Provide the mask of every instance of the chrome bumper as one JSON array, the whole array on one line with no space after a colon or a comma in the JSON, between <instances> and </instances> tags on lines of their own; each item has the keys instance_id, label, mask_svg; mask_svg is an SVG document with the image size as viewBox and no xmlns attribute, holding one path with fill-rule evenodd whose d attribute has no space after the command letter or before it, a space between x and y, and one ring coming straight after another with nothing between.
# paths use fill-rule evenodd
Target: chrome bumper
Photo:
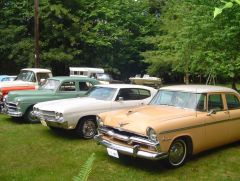
<instances>
[{"instance_id":1,"label":"chrome bumper","mask_svg":"<svg viewBox=\"0 0 240 181\"><path fill-rule=\"evenodd\" d=\"M68 129L68 123L66 122L55 122L47 120L43 120L46 122L47 126L55 127L64 129Z\"/></svg>"},{"instance_id":2,"label":"chrome bumper","mask_svg":"<svg viewBox=\"0 0 240 181\"><path fill-rule=\"evenodd\" d=\"M5 108L3 108L2 111L2 113L6 114L12 117L22 117L23 115L23 113L19 111L12 111L8 110Z\"/></svg>"},{"instance_id":3,"label":"chrome bumper","mask_svg":"<svg viewBox=\"0 0 240 181\"><path fill-rule=\"evenodd\" d=\"M110 148L118 151L119 153L132 156L135 157L143 158L151 160L158 160L166 158L169 155L166 153L162 152L150 153L152 152L143 151L139 150L140 145L136 145L132 148L125 146L116 144L103 139L101 135L96 135L94 138L98 143L108 148Z\"/></svg>"}]
</instances>

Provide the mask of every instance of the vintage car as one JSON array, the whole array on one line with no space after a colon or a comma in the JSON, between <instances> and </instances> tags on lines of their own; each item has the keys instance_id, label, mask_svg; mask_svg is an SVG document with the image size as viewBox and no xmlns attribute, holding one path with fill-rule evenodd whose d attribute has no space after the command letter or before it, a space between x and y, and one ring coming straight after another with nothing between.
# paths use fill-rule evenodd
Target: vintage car
<instances>
[{"instance_id":1,"label":"vintage car","mask_svg":"<svg viewBox=\"0 0 240 181\"><path fill-rule=\"evenodd\" d=\"M96 115L102 112L129 107L133 107L149 103L149 102L158 90L149 87L143 86L124 84L109 84L107 85L98 85L93 87L86 95L88 97L81 98L67 99L55 101L50 101L37 104L34 107L34 112L40 119L43 125L47 126L51 128L74 129L75 133L80 137L88 139L93 138L97 131Z\"/></svg>"},{"instance_id":2,"label":"vintage car","mask_svg":"<svg viewBox=\"0 0 240 181\"><path fill-rule=\"evenodd\" d=\"M95 140L100 144L107 148L108 155L119 158L119 154L123 154L154 160L164 159L167 164L172 167L177 167L181 166L189 155L198 153L202 151L226 144L240 140L240 95L232 89L218 86L196 85L182 85L178 86L171 86L161 88L152 100L149 105L136 108L119 110L100 114L97 118L98 124L98 135L95 136Z\"/></svg>"},{"instance_id":3,"label":"vintage car","mask_svg":"<svg viewBox=\"0 0 240 181\"><path fill-rule=\"evenodd\" d=\"M41 83L45 80L50 77L52 77L52 75L51 71L47 69L33 68L24 68L26 69L22 69L19 74L14 81L12 81L0 82L0 88L6 87L27 86L35 86L36 90L38 88Z\"/></svg>"},{"instance_id":4,"label":"vintage car","mask_svg":"<svg viewBox=\"0 0 240 181\"><path fill-rule=\"evenodd\" d=\"M35 86L16 86L14 87L6 87L0 88L0 113L1 113L4 106L4 101L8 92L12 91L23 90L34 90L35 88Z\"/></svg>"},{"instance_id":5,"label":"vintage car","mask_svg":"<svg viewBox=\"0 0 240 181\"><path fill-rule=\"evenodd\" d=\"M37 103L45 101L55 100L59 99L79 97L84 96L87 91L94 85L99 84L97 80L89 78L83 77L72 77L66 76L64 77L54 77L50 78L37 90L15 91L9 92L5 100L3 112L7 114L12 117L24 117L25 120L31 122L36 122L38 121L34 115L32 114L33 106Z\"/></svg>"},{"instance_id":6,"label":"vintage car","mask_svg":"<svg viewBox=\"0 0 240 181\"><path fill-rule=\"evenodd\" d=\"M18 77L14 75L9 75L7 76L6 76L0 79L2 80L0 82L11 81L13 81Z\"/></svg>"}]
</instances>

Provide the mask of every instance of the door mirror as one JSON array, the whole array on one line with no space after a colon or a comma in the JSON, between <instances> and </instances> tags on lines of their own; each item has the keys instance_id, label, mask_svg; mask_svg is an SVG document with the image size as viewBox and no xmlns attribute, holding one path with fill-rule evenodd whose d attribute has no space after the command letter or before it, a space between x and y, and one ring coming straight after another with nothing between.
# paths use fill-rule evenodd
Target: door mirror
<instances>
[{"instance_id":1,"label":"door mirror","mask_svg":"<svg viewBox=\"0 0 240 181\"><path fill-rule=\"evenodd\" d=\"M40 79L39 85L43 85L45 83L46 79Z\"/></svg>"},{"instance_id":2,"label":"door mirror","mask_svg":"<svg viewBox=\"0 0 240 181\"><path fill-rule=\"evenodd\" d=\"M124 100L123 97L119 97L117 101L122 102Z\"/></svg>"},{"instance_id":3,"label":"door mirror","mask_svg":"<svg viewBox=\"0 0 240 181\"><path fill-rule=\"evenodd\" d=\"M209 116L213 114L216 114L218 112L214 109L211 109L208 113L207 115Z\"/></svg>"}]
</instances>

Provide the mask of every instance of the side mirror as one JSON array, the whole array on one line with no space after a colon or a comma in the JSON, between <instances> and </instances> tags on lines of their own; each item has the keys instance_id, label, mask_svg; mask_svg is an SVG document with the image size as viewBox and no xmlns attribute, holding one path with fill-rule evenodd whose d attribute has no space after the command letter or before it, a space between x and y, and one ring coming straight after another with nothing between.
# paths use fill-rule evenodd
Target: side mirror
<instances>
[{"instance_id":1,"label":"side mirror","mask_svg":"<svg viewBox=\"0 0 240 181\"><path fill-rule=\"evenodd\" d=\"M216 114L218 112L214 109L212 109L208 112L207 116L209 116L213 114Z\"/></svg>"},{"instance_id":2,"label":"side mirror","mask_svg":"<svg viewBox=\"0 0 240 181\"><path fill-rule=\"evenodd\" d=\"M119 97L117 101L122 102L124 100L123 97Z\"/></svg>"},{"instance_id":3,"label":"side mirror","mask_svg":"<svg viewBox=\"0 0 240 181\"><path fill-rule=\"evenodd\" d=\"M40 79L39 85L42 85L46 80L47 79Z\"/></svg>"}]
</instances>

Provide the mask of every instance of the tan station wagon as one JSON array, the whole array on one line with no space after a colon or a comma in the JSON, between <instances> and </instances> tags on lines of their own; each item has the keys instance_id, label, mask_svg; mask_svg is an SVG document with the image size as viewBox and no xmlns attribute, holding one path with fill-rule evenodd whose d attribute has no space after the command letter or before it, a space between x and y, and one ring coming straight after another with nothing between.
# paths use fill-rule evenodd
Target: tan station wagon
<instances>
[{"instance_id":1,"label":"tan station wagon","mask_svg":"<svg viewBox=\"0 0 240 181\"><path fill-rule=\"evenodd\" d=\"M181 166L189 155L198 153L202 151L239 140L240 140L240 95L232 89L218 86L194 85L180 85L161 88L152 100L149 105L136 108L114 111L100 114L98 118L99 132L97 136L95 136L95 140L106 147L109 155L115 157L119 158L119 154L124 154L153 160L164 159L169 166L174 167Z\"/></svg>"}]
</instances>

